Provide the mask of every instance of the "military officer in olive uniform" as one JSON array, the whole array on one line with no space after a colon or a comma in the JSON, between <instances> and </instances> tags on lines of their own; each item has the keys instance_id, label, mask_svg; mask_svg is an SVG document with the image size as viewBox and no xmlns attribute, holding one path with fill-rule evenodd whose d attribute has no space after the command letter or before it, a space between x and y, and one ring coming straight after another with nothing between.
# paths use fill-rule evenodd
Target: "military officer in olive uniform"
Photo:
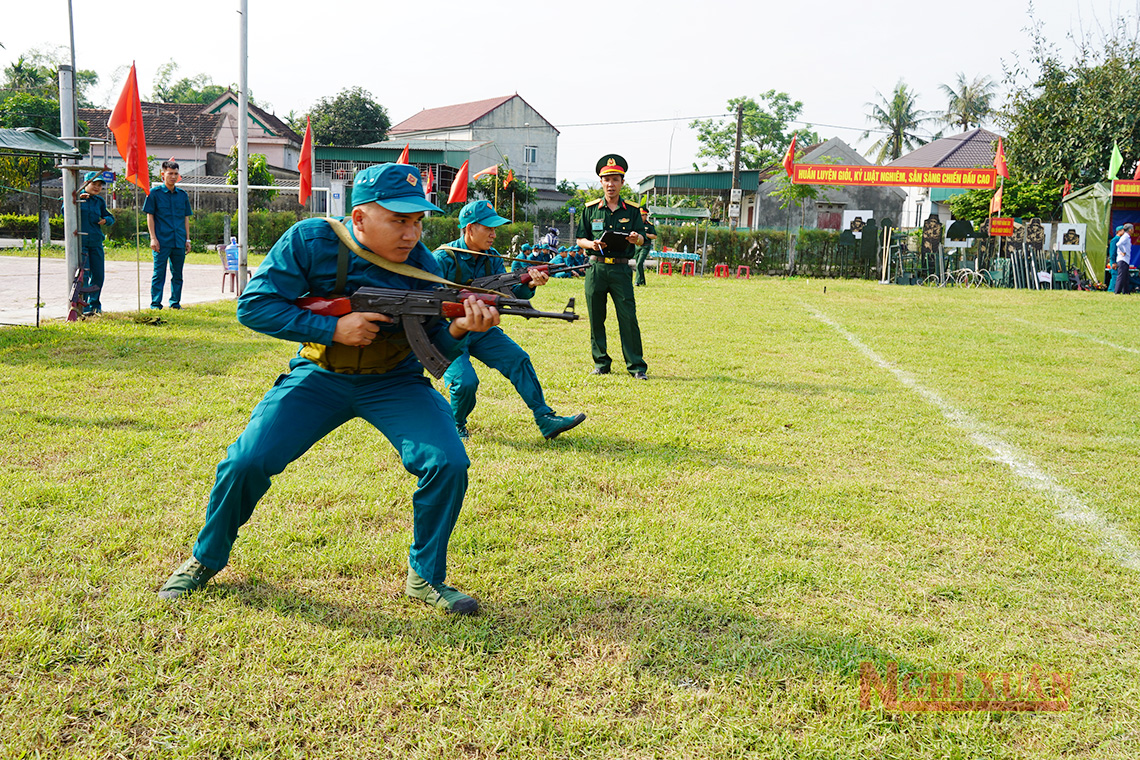
<instances>
[{"instance_id":1,"label":"military officer in olive uniform","mask_svg":"<svg viewBox=\"0 0 1140 760\"><path fill-rule=\"evenodd\" d=\"M646 284L645 271L645 262L648 256L654 249L654 242L657 236L655 228L649 219L649 211L647 207L641 207L641 213L645 230L645 243L639 247L636 259L636 278L635 285L641 286Z\"/></svg>"},{"instance_id":2,"label":"military officer in olive uniform","mask_svg":"<svg viewBox=\"0 0 1140 760\"><path fill-rule=\"evenodd\" d=\"M630 253L646 241L645 229L638 206L622 199L620 193L627 167L627 161L619 155L609 154L600 159L596 166L605 196L584 205L577 228L581 235L577 241L579 247L590 251L593 264L587 271L584 286L584 293L589 314L594 374L610 374L612 361L607 351L605 324L608 296L613 298L623 353L628 372L634 379L645 380L647 367L642 355L642 341L636 314ZM601 242L602 235L611 231L620 234L620 238L607 249Z\"/></svg>"}]
</instances>

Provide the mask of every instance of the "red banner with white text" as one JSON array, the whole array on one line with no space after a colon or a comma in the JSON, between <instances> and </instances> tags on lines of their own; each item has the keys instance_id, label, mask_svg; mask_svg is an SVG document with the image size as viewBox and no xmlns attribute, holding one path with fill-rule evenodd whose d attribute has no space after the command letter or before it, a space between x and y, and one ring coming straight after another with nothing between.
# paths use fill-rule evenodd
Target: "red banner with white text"
<instances>
[{"instance_id":1,"label":"red banner with white text","mask_svg":"<svg viewBox=\"0 0 1140 760\"><path fill-rule=\"evenodd\" d=\"M996 172L995 168L967 169L832 165L797 164L793 166L792 182L798 184L816 184L850 186L908 186L938 188L993 189L996 185Z\"/></svg>"}]
</instances>

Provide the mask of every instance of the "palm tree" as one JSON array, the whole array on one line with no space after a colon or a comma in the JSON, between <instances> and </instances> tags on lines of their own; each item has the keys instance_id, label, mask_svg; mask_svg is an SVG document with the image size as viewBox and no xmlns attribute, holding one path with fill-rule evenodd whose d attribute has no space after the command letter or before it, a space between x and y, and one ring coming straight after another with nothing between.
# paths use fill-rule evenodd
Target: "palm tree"
<instances>
[{"instance_id":1,"label":"palm tree","mask_svg":"<svg viewBox=\"0 0 1140 760\"><path fill-rule=\"evenodd\" d=\"M960 126L963 132L968 131L972 126L979 127L992 111L991 102L997 85L990 77L979 75L968 83L963 73L957 73L957 90L949 85L941 84L941 89L948 97L947 111L943 119L948 124Z\"/></svg>"},{"instance_id":2,"label":"palm tree","mask_svg":"<svg viewBox=\"0 0 1140 760\"><path fill-rule=\"evenodd\" d=\"M875 131L887 133L871 146L869 151L876 154L875 161L880 164L900 157L903 153L924 145L929 141L917 135L917 130L928 122L936 121L938 117L917 108L917 97L900 79L889 100L876 90L882 102L865 104L871 109L868 120L876 124ZM863 133L861 140L870 137L872 128Z\"/></svg>"}]
</instances>

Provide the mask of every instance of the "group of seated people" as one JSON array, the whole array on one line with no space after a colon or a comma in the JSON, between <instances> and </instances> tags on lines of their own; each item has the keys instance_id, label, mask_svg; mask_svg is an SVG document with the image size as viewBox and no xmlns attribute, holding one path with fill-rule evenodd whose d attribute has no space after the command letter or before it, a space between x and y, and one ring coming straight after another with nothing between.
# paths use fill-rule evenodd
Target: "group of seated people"
<instances>
[{"instance_id":1,"label":"group of seated people","mask_svg":"<svg viewBox=\"0 0 1140 760\"><path fill-rule=\"evenodd\" d=\"M523 269L536 264L548 264L554 277L563 278L580 277L584 276L584 270L554 272L558 267L575 267L587 265L589 261L584 251L576 246L563 246L555 247L545 243L539 243L533 246L529 244L522 244L520 253L514 258L526 260L512 263L512 271Z\"/></svg>"}]
</instances>

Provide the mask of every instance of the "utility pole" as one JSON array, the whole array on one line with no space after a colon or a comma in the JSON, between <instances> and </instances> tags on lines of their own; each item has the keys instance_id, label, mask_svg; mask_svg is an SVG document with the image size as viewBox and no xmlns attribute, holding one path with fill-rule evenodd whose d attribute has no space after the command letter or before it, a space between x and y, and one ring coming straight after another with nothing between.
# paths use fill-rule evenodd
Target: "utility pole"
<instances>
[{"instance_id":1,"label":"utility pole","mask_svg":"<svg viewBox=\"0 0 1140 760\"><path fill-rule=\"evenodd\" d=\"M740 186L740 157L742 137L743 109L743 102L739 102L737 109L735 148L729 210L730 229L735 230L739 223L742 194Z\"/></svg>"}]
</instances>

